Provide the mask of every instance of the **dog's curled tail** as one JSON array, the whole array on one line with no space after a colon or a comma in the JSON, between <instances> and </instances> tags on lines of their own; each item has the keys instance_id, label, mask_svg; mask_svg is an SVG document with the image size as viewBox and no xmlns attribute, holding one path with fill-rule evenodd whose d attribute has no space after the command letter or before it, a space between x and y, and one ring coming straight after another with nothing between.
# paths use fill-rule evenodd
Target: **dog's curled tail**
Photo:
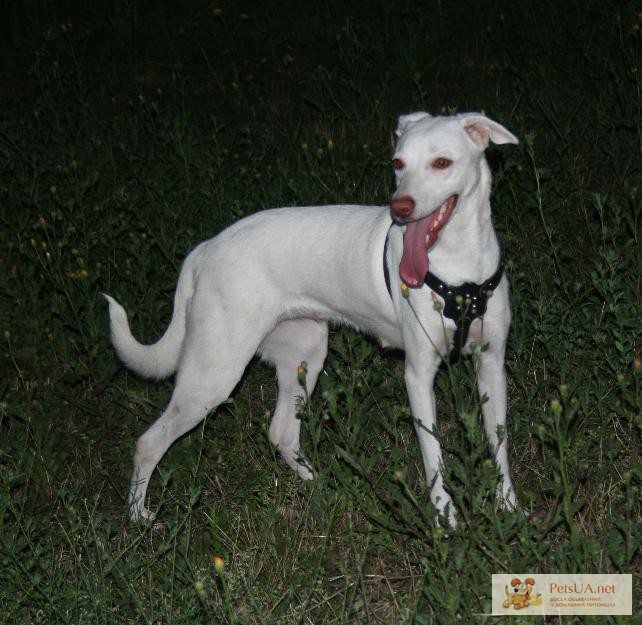
<instances>
[{"instance_id":1,"label":"dog's curled tail","mask_svg":"<svg viewBox=\"0 0 642 625\"><path fill-rule=\"evenodd\" d=\"M113 298L107 294L102 293L109 305L111 341L119 358L127 368L146 378L161 379L172 375L176 370L183 341L185 336L186 320L186 312L193 293L192 272L185 264L179 278L174 300L174 308L171 321L163 336L155 344L145 345L136 340L131 332L125 309Z\"/></svg>"}]
</instances>

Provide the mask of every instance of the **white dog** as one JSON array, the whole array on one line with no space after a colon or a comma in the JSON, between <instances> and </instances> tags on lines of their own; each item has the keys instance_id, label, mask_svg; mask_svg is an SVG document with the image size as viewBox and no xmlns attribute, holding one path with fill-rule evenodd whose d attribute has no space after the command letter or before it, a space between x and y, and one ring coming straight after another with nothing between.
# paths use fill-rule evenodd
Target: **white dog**
<instances>
[{"instance_id":1,"label":"white dog","mask_svg":"<svg viewBox=\"0 0 642 625\"><path fill-rule=\"evenodd\" d=\"M276 367L279 395L268 435L288 465L303 479L313 479L314 471L299 452L300 421L297 415L297 399L303 394L297 372L299 364L307 361L307 394L312 393L327 353L328 321L351 325L377 338L382 345L405 349L405 380L431 495L437 513L451 526L456 524L454 509L441 475L442 453L437 436L433 379L445 355L466 346L488 344L486 350L478 350L478 385L486 434L495 452L501 478L497 496L512 509L517 501L510 476L505 428L507 406L504 355L510 317L507 279L502 274L501 253L491 221L490 200L491 176L483 153L488 144L518 143L516 138L502 126L478 113L434 118L423 112L400 117L397 132L399 138L393 161L398 186L389 207L345 205L267 210L245 218L199 246L186 257L177 285L172 320L163 337L156 344L144 346L132 337L124 308L108 295L112 342L123 364L144 377L163 378L176 372L175 390L164 413L137 441L129 499L132 519L154 518L145 505L146 486L154 469L172 442L193 428L230 395L255 353Z\"/></svg>"}]
</instances>

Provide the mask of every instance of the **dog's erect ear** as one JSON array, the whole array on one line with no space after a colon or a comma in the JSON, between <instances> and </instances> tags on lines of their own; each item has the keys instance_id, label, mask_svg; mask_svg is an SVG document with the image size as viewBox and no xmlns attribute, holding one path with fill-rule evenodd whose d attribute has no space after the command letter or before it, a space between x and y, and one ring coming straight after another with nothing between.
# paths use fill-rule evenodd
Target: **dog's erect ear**
<instances>
[{"instance_id":1,"label":"dog's erect ear","mask_svg":"<svg viewBox=\"0 0 642 625\"><path fill-rule=\"evenodd\" d=\"M465 114L460 117L461 124L472 140L480 149L485 150L488 146L489 140L496 144L503 144L508 143L519 144L518 140L514 135L501 125L480 114Z\"/></svg>"},{"instance_id":2,"label":"dog's erect ear","mask_svg":"<svg viewBox=\"0 0 642 625\"><path fill-rule=\"evenodd\" d=\"M398 120L398 125L396 131L397 138L401 136L407 129L409 125L427 117L431 117L428 113L424 112L416 112L405 115L401 115Z\"/></svg>"}]
</instances>

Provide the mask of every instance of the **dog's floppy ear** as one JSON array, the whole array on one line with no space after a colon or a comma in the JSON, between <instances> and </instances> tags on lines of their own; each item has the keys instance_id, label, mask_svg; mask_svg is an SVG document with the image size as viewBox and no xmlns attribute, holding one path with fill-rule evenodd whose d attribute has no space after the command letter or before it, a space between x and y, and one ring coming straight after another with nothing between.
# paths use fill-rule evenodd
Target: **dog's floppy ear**
<instances>
[{"instance_id":1,"label":"dog's floppy ear","mask_svg":"<svg viewBox=\"0 0 642 625\"><path fill-rule=\"evenodd\" d=\"M528 578L525 580L525 584L532 586L535 585L535 580L532 578Z\"/></svg>"},{"instance_id":2,"label":"dog's floppy ear","mask_svg":"<svg viewBox=\"0 0 642 625\"><path fill-rule=\"evenodd\" d=\"M430 117L430 114L423 112L416 112L405 115L401 115L398 120L398 125L396 131L397 138L401 136L407 129L409 125L427 117Z\"/></svg>"},{"instance_id":3,"label":"dog's floppy ear","mask_svg":"<svg viewBox=\"0 0 642 625\"><path fill-rule=\"evenodd\" d=\"M513 578L511 581L511 586L514 587L518 586L521 584L521 580L517 578Z\"/></svg>"},{"instance_id":4,"label":"dog's floppy ear","mask_svg":"<svg viewBox=\"0 0 642 625\"><path fill-rule=\"evenodd\" d=\"M489 119L481 114L472 113L462 115L460 119L462 126L472 140L480 149L485 150L488 146L489 140L496 144L503 144L507 143L518 144L519 142L515 136L500 124Z\"/></svg>"}]
</instances>

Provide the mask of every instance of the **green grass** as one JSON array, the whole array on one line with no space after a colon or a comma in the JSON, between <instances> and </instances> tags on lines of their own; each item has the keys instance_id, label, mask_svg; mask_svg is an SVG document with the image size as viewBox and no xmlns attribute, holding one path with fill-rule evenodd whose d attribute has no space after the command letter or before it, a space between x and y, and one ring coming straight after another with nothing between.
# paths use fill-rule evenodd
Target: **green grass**
<instances>
[{"instance_id":1,"label":"green grass","mask_svg":"<svg viewBox=\"0 0 642 625\"><path fill-rule=\"evenodd\" d=\"M0 240L4 271L0 275L0 623L270 623L489 623L491 572L633 572L635 617L568 617L562 623L641 623L641 511L640 236L641 232L640 17L627 3L423 3L330 2L314 12L303 3L217 2L84 4L43 0L3 8L0 131ZM516 487L526 515L493 512L496 472L481 427L470 361L437 378L439 428L445 452L447 481L461 515L461 526L447 535L434 525L403 385L403 359L346 330L333 331L326 371L303 417L305 451L321 474L315 483L302 483L279 461L266 438L276 392L272 370L254 362L231 399L166 454L149 490L164 527L136 527L126 521L124 500L135 440L164 408L172 383L150 384L123 371L109 346L104 290L118 297L131 313L135 336L153 342L168 324L179 263L193 246L248 213L274 206L342 202L387 203L393 185L389 162L396 115L413 110L478 110L483 108L522 139L520 146L492 150L494 219L508 260L513 316L507 359L509 374L509 429ZM541 622L521 615L510 623Z\"/></svg>"}]
</instances>

